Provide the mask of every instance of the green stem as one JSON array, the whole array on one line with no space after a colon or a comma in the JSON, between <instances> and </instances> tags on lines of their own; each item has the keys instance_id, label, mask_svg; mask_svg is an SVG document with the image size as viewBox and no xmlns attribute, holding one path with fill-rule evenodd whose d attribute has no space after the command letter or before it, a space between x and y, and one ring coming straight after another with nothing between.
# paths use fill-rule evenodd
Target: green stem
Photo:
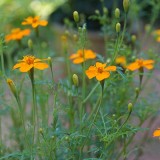
<instances>
[{"instance_id":1,"label":"green stem","mask_svg":"<svg viewBox=\"0 0 160 160\"><path fill-rule=\"evenodd\" d=\"M1 63L2 74L5 76L5 72L4 61L3 50L4 49L0 48L1 61ZM1 47L3 47L2 45Z\"/></svg>"},{"instance_id":2,"label":"green stem","mask_svg":"<svg viewBox=\"0 0 160 160\"><path fill-rule=\"evenodd\" d=\"M88 138L93 125L94 125L96 119L98 115L101 105L103 97L103 92L101 92L101 94L98 100L97 101L96 105L93 111L89 117L87 121L88 121L93 118L93 121L92 121L90 126L86 137L88 139L85 139L80 150L80 160L82 157L81 158L83 150L83 149L85 145L89 139ZM94 119L93 117L94 114Z\"/></svg>"},{"instance_id":3,"label":"green stem","mask_svg":"<svg viewBox=\"0 0 160 160\"><path fill-rule=\"evenodd\" d=\"M97 83L93 88L88 95L83 101L82 103L85 104L83 103L87 103L86 102L91 96L99 85L100 85L98 81Z\"/></svg>"},{"instance_id":4,"label":"green stem","mask_svg":"<svg viewBox=\"0 0 160 160\"><path fill-rule=\"evenodd\" d=\"M34 77L34 69L33 68L29 71L30 81L31 79L32 91L32 99L33 103L32 112L32 122L33 126L32 137L32 152L31 150L32 154L31 156L33 157L30 159L34 159L33 152L33 151L35 140L36 125L36 105L35 96L35 92Z\"/></svg>"}]
</instances>

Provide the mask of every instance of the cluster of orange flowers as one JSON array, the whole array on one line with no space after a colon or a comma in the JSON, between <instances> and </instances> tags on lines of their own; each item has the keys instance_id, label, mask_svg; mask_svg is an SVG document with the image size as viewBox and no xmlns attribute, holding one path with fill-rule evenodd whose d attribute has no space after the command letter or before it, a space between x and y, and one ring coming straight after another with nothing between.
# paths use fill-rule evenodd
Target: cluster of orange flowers
<instances>
[{"instance_id":1,"label":"cluster of orange flowers","mask_svg":"<svg viewBox=\"0 0 160 160\"><path fill-rule=\"evenodd\" d=\"M25 29L23 30L19 28L14 28L16 29L12 29L10 34L6 35L5 40L7 42L12 41L10 40L15 40L19 41L24 37L29 35L31 31L29 30L31 29ZM40 17L38 16L34 16L36 17L29 17L25 19L22 23L22 25L31 25L33 29L34 28L37 28L39 26L45 26L49 23L45 20L40 20Z\"/></svg>"},{"instance_id":2,"label":"cluster of orange flowers","mask_svg":"<svg viewBox=\"0 0 160 160\"><path fill-rule=\"evenodd\" d=\"M116 66L107 66L107 64L105 63L95 62L97 63L93 66L91 66L86 70L86 74L89 79L92 79L94 76L99 81L103 80L109 77L110 75L110 71L116 71ZM120 56L116 58L115 62L116 64L120 64L122 67L131 71L137 70L143 68L145 68L149 70L153 69L154 60L148 60L140 59L136 59L136 61L128 65L127 66L126 57L124 56ZM75 64L79 64L90 59L95 59L96 57L96 53L91 50L87 50L85 49L83 50L79 50L75 53L70 56L70 59L73 60L74 65Z\"/></svg>"}]
</instances>

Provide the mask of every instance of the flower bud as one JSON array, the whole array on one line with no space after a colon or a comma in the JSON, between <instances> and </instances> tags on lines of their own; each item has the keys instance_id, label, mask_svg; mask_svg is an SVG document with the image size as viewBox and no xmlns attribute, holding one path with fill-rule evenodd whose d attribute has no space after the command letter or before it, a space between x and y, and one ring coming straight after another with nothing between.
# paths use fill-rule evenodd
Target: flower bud
<instances>
[{"instance_id":1,"label":"flower bud","mask_svg":"<svg viewBox=\"0 0 160 160\"><path fill-rule=\"evenodd\" d=\"M43 134L43 129L41 128L39 128L39 133L42 134Z\"/></svg>"},{"instance_id":2,"label":"flower bud","mask_svg":"<svg viewBox=\"0 0 160 160\"><path fill-rule=\"evenodd\" d=\"M14 83L11 79L7 78L7 82L11 91L16 98L17 98L17 91L16 87Z\"/></svg>"},{"instance_id":3,"label":"flower bud","mask_svg":"<svg viewBox=\"0 0 160 160\"><path fill-rule=\"evenodd\" d=\"M65 140L68 141L69 139L68 135L67 137L66 135Z\"/></svg>"},{"instance_id":4,"label":"flower bud","mask_svg":"<svg viewBox=\"0 0 160 160\"><path fill-rule=\"evenodd\" d=\"M119 33L121 29L121 25L122 24L118 23L116 25L116 32Z\"/></svg>"},{"instance_id":5,"label":"flower bud","mask_svg":"<svg viewBox=\"0 0 160 160\"><path fill-rule=\"evenodd\" d=\"M52 61L51 57L48 57L48 62L50 67L52 67Z\"/></svg>"},{"instance_id":6,"label":"flower bud","mask_svg":"<svg viewBox=\"0 0 160 160\"><path fill-rule=\"evenodd\" d=\"M128 111L131 112L133 107L133 105L134 104L130 103L128 105Z\"/></svg>"},{"instance_id":7,"label":"flower bud","mask_svg":"<svg viewBox=\"0 0 160 160\"><path fill-rule=\"evenodd\" d=\"M103 7L103 13L107 15L108 13L108 9L105 7Z\"/></svg>"},{"instance_id":8,"label":"flower bud","mask_svg":"<svg viewBox=\"0 0 160 160\"><path fill-rule=\"evenodd\" d=\"M79 85L79 80L77 75L75 74L73 74L72 78L73 82L76 87Z\"/></svg>"},{"instance_id":9,"label":"flower bud","mask_svg":"<svg viewBox=\"0 0 160 160\"><path fill-rule=\"evenodd\" d=\"M136 35L132 35L131 38L131 40L134 44L136 40Z\"/></svg>"},{"instance_id":10,"label":"flower bud","mask_svg":"<svg viewBox=\"0 0 160 160\"><path fill-rule=\"evenodd\" d=\"M78 37L75 33L73 36L73 39L76 43L78 41Z\"/></svg>"},{"instance_id":11,"label":"flower bud","mask_svg":"<svg viewBox=\"0 0 160 160\"><path fill-rule=\"evenodd\" d=\"M116 8L115 11L115 17L118 19L120 16L120 12L119 8Z\"/></svg>"},{"instance_id":12,"label":"flower bud","mask_svg":"<svg viewBox=\"0 0 160 160\"><path fill-rule=\"evenodd\" d=\"M79 15L77 11L74 11L73 14L74 21L77 23L78 21L79 23Z\"/></svg>"},{"instance_id":13,"label":"flower bud","mask_svg":"<svg viewBox=\"0 0 160 160\"><path fill-rule=\"evenodd\" d=\"M30 38L28 41L28 46L31 50L33 47L33 42Z\"/></svg>"},{"instance_id":14,"label":"flower bud","mask_svg":"<svg viewBox=\"0 0 160 160\"><path fill-rule=\"evenodd\" d=\"M95 14L99 15L100 14L99 10L95 10Z\"/></svg>"},{"instance_id":15,"label":"flower bud","mask_svg":"<svg viewBox=\"0 0 160 160\"><path fill-rule=\"evenodd\" d=\"M139 88L135 88L136 95L139 95L140 89Z\"/></svg>"},{"instance_id":16,"label":"flower bud","mask_svg":"<svg viewBox=\"0 0 160 160\"><path fill-rule=\"evenodd\" d=\"M128 12L129 6L129 2L130 4L129 0L123 0L123 7L125 12Z\"/></svg>"}]
</instances>

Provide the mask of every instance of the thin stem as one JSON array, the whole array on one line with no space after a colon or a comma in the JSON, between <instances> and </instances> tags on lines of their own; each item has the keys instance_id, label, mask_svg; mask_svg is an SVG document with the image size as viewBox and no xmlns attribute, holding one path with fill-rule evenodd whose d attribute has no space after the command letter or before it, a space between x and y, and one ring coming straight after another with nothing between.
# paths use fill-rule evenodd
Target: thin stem
<instances>
[{"instance_id":1,"label":"thin stem","mask_svg":"<svg viewBox=\"0 0 160 160\"><path fill-rule=\"evenodd\" d=\"M0 48L1 61L1 67L3 75L5 76L5 72L4 61L3 50L4 49ZM3 47L2 45L1 47Z\"/></svg>"},{"instance_id":2,"label":"thin stem","mask_svg":"<svg viewBox=\"0 0 160 160\"><path fill-rule=\"evenodd\" d=\"M98 81L95 86L93 88L88 95L83 101L82 103L85 104L83 103L87 103L86 102L91 96L99 85L100 85Z\"/></svg>"}]
</instances>

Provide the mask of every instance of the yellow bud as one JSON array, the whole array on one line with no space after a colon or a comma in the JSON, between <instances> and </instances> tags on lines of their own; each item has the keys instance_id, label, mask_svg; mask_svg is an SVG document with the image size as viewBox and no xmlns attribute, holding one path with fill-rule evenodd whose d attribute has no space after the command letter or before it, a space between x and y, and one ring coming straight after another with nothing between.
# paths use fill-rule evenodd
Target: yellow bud
<instances>
[{"instance_id":1,"label":"yellow bud","mask_svg":"<svg viewBox=\"0 0 160 160\"><path fill-rule=\"evenodd\" d=\"M75 33L73 36L74 41L78 41L78 37Z\"/></svg>"},{"instance_id":2,"label":"yellow bud","mask_svg":"<svg viewBox=\"0 0 160 160\"><path fill-rule=\"evenodd\" d=\"M28 46L31 50L33 47L33 42L30 38L28 41Z\"/></svg>"},{"instance_id":3,"label":"yellow bud","mask_svg":"<svg viewBox=\"0 0 160 160\"><path fill-rule=\"evenodd\" d=\"M11 79L10 80L8 77L7 82L11 91L16 98L17 98L17 91L16 87L14 83Z\"/></svg>"},{"instance_id":4,"label":"yellow bud","mask_svg":"<svg viewBox=\"0 0 160 160\"><path fill-rule=\"evenodd\" d=\"M132 35L131 38L132 42L135 43L136 39L136 35Z\"/></svg>"},{"instance_id":5,"label":"yellow bud","mask_svg":"<svg viewBox=\"0 0 160 160\"><path fill-rule=\"evenodd\" d=\"M42 134L43 133L43 129L41 128L39 128L39 133Z\"/></svg>"},{"instance_id":6,"label":"yellow bud","mask_svg":"<svg viewBox=\"0 0 160 160\"><path fill-rule=\"evenodd\" d=\"M115 11L115 17L118 18L120 17L120 12L119 8L116 8Z\"/></svg>"},{"instance_id":7,"label":"yellow bud","mask_svg":"<svg viewBox=\"0 0 160 160\"><path fill-rule=\"evenodd\" d=\"M75 86L78 86L79 84L79 80L77 75L75 74L73 74L72 79Z\"/></svg>"},{"instance_id":8,"label":"yellow bud","mask_svg":"<svg viewBox=\"0 0 160 160\"><path fill-rule=\"evenodd\" d=\"M133 107L133 105L134 104L130 103L128 105L128 111L131 112Z\"/></svg>"},{"instance_id":9,"label":"yellow bud","mask_svg":"<svg viewBox=\"0 0 160 160\"><path fill-rule=\"evenodd\" d=\"M78 21L79 23L79 15L77 11L74 11L73 14L74 21L77 23Z\"/></svg>"},{"instance_id":10,"label":"yellow bud","mask_svg":"<svg viewBox=\"0 0 160 160\"><path fill-rule=\"evenodd\" d=\"M64 35L61 36L61 41L64 43L68 42L67 41L67 37Z\"/></svg>"},{"instance_id":11,"label":"yellow bud","mask_svg":"<svg viewBox=\"0 0 160 160\"><path fill-rule=\"evenodd\" d=\"M116 25L116 32L119 33L121 29L121 25L122 24L118 23Z\"/></svg>"},{"instance_id":12,"label":"yellow bud","mask_svg":"<svg viewBox=\"0 0 160 160\"><path fill-rule=\"evenodd\" d=\"M129 6L129 2L130 4L129 0L123 0L123 7L125 12L128 12Z\"/></svg>"}]
</instances>

